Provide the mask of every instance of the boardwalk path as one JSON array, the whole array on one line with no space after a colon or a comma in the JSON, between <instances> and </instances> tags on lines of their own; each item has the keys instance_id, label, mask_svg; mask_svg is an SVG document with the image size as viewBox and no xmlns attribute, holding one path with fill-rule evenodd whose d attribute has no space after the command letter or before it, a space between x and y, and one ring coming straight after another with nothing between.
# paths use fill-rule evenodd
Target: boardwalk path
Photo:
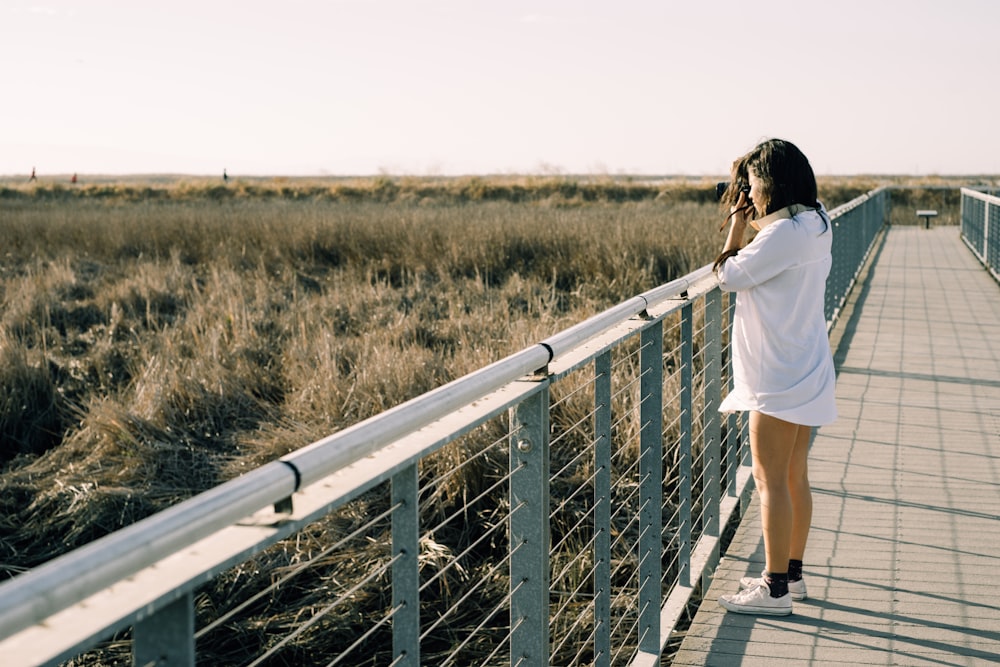
<instances>
[{"instance_id":1,"label":"boardwalk path","mask_svg":"<svg viewBox=\"0 0 1000 667\"><path fill-rule=\"evenodd\" d=\"M1000 665L1000 288L961 242L957 228L891 227L846 327L838 355L838 423L819 429L810 454L815 510L806 563L809 600L795 603L793 616L778 618L728 614L715 602L720 594L735 591L740 576L760 573L764 561L756 497L673 664L723 666L842 665Z\"/></svg>"}]
</instances>

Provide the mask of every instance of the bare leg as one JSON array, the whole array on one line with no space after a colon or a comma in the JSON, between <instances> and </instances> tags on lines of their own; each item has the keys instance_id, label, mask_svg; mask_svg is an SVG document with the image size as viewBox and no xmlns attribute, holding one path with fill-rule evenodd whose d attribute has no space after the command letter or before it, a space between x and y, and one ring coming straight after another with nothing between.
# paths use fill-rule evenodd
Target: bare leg
<instances>
[{"instance_id":1,"label":"bare leg","mask_svg":"<svg viewBox=\"0 0 1000 667\"><path fill-rule=\"evenodd\" d=\"M793 511L790 549L788 557L798 560L803 560L805 550L812 518L813 503L809 481L807 461L812 428L805 426L799 426L792 455L788 481Z\"/></svg>"},{"instance_id":2,"label":"bare leg","mask_svg":"<svg viewBox=\"0 0 1000 667\"><path fill-rule=\"evenodd\" d=\"M787 573L791 548L793 513L792 498L788 483L792 458L796 443L799 426L755 411L750 413L750 442L753 461L753 472L761 503L762 528L765 548L766 570L773 573Z\"/></svg>"}]
</instances>

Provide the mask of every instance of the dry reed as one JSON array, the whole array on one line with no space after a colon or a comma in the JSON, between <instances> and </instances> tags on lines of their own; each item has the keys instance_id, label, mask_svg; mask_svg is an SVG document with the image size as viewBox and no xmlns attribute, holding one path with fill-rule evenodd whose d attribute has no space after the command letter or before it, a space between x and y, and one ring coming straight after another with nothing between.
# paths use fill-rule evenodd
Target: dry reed
<instances>
[{"instance_id":1,"label":"dry reed","mask_svg":"<svg viewBox=\"0 0 1000 667\"><path fill-rule=\"evenodd\" d=\"M308 186L129 185L0 187L5 257L0 267L0 384L4 388L0 408L0 571L11 576L555 333L601 310L709 262L719 246L718 212L703 183L664 188L634 183L464 179L442 183L380 180ZM223 664L242 650L266 645L269 633L321 602L324 578L386 557L372 539L344 558L320 568L243 622L236 644L212 644ZM289 567L335 536L348 532L386 500L377 493L300 537L301 552L281 546L260 557L271 568ZM422 509L427 516L453 513L467 490L498 473L486 464L469 468ZM460 588L484 572L492 555L483 552L465 572L440 579L440 586ZM264 583L232 574L216 582L218 597L255 590ZM467 453L451 451L430 459L421 474L432 480ZM828 184L831 207L863 191L868 183ZM302 641L351 635L354 623L321 626ZM575 423L585 408L569 401L552 415L555 422ZM465 445L473 452L497 437L485 431ZM432 571L434 545L426 544L422 562Z\"/></svg>"}]
</instances>

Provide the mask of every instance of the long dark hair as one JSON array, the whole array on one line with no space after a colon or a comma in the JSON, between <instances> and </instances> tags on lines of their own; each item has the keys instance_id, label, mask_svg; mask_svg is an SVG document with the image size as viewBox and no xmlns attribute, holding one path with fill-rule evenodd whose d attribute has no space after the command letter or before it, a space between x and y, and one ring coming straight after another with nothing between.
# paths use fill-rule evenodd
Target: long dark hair
<instances>
[{"instance_id":1,"label":"long dark hair","mask_svg":"<svg viewBox=\"0 0 1000 667\"><path fill-rule=\"evenodd\" d=\"M738 161L746 171L752 171L760 182L756 198L764 200L754 202L768 214L794 204L799 204L818 209L816 178L809 162L805 155L791 142L780 139L770 139L759 144L745 156Z\"/></svg>"},{"instance_id":2,"label":"long dark hair","mask_svg":"<svg viewBox=\"0 0 1000 667\"><path fill-rule=\"evenodd\" d=\"M780 139L769 139L759 144L747 154L734 161L731 171L731 181L721 200L721 207L727 212L737 203L741 187L748 183L750 170L760 182L755 194L754 205L759 205L766 215L795 204L799 204L819 209L816 179L808 159L793 143ZM713 268L717 269L727 258L738 254L738 248L721 253L717 258ZM747 212L749 218L754 219L758 216L755 208L751 206ZM829 230L829 219L822 213L826 222Z\"/></svg>"}]
</instances>

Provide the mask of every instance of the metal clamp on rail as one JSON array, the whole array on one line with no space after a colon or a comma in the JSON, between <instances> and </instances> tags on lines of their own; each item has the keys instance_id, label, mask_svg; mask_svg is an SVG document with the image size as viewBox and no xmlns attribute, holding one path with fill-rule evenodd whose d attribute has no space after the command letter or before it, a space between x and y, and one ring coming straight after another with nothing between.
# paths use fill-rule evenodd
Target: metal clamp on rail
<instances>
[{"instance_id":1,"label":"metal clamp on rail","mask_svg":"<svg viewBox=\"0 0 1000 667\"><path fill-rule=\"evenodd\" d=\"M632 316L637 319L646 321L653 320L654 317L648 313L649 303L643 296L639 296L646 302L645 308L644 306L641 311Z\"/></svg>"},{"instance_id":2,"label":"metal clamp on rail","mask_svg":"<svg viewBox=\"0 0 1000 667\"><path fill-rule=\"evenodd\" d=\"M522 379L527 381L538 382L542 381L548 378L550 374L549 369L549 365L554 358L555 354L551 345L543 341L537 344L545 348L548 353L548 359L544 365L536 369L529 375Z\"/></svg>"},{"instance_id":3,"label":"metal clamp on rail","mask_svg":"<svg viewBox=\"0 0 1000 667\"><path fill-rule=\"evenodd\" d=\"M294 509L292 495L290 495L277 501L273 505L275 514L292 514ZM301 488L302 476L299 470L294 463L286 460L279 460L278 462L290 468L294 475L295 482L293 494Z\"/></svg>"}]
</instances>

